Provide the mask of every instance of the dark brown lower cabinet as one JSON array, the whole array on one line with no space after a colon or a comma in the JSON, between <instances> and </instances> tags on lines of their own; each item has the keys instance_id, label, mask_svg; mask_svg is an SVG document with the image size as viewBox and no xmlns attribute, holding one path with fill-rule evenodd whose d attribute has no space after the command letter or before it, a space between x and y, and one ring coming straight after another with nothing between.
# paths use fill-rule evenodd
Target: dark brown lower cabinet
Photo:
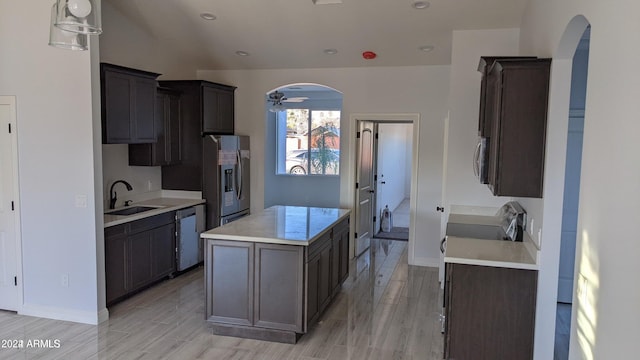
<instances>
[{"instance_id":1,"label":"dark brown lower cabinet","mask_svg":"<svg viewBox=\"0 0 640 360\"><path fill-rule=\"evenodd\" d=\"M106 287L106 304L110 305L171 274L175 271L175 212L171 212L111 227L105 229L105 265Z\"/></svg>"},{"instance_id":2,"label":"dark brown lower cabinet","mask_svg":"<svg viewBox=\"0 0 640 360\"><path fill-rule=\"evenodd\" d=\"M513 360L533 358L533 349L537 284L537 271L529 270L449 263L446 266L445 299L445 320L444 359L468 359L481 360L508 359Z\"/></svg>"},{"instance_id":3,"label":"dark brown lower cabinet","mask_svg":"<svg viewBox=\"0 0 640 360\"><path fill-rule=\"evenodd\" d=\"M309 246L288 245L254 242L207 239L206 244L205 274L206 292L206 319L213 324L214 334L293 343L315 323L334 298L348 274L348 219L324 233Z\"/></svg>"}]
</instances>

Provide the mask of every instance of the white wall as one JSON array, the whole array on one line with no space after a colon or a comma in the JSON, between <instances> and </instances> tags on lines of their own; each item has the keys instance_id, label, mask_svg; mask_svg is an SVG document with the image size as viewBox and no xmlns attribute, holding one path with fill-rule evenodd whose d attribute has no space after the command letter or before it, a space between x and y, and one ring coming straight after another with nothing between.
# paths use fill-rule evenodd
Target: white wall
<instances>
[{"instance_id":1,"label":"white wall","mask_svg":"<svg viewBox=\"0 0 640 360\"><path fill-rule=\"evenodd\" d=\"M178 53L164 46L162 41L149 34L146 29L133 22L117 10L108 2L102 2L103 26L104 32L100 36L100 61L133 68L162 74L158 79L162 80L177 79L195 79L195 64L184 61ZM128 166L128 144L110 144L102 146L103 168L103 182L102 194L105 210L109 205L109 188L115 180L123 179L133 185L133 190L129 192L121 185L117 185L115 189L118 194L118 201L116 206L122 206L125 199L142 199L161 189L161 167L135 166Z\"/></svg>"},{"instance_id":2,"label":"white wall","mask_svg":"<svg viewBox=\"0 0 640 360\"><path fill-rule=\"evenodd\" d=\"M52 1L0 1L0 46L3 50L0 59L0 95L16 95L19 163L20 210L21 222L24 302L19 312L24 314L91 323L98 323L98 272L96 228L103 224L97 224L96 209L102 206L101 200L94 197L94 130L99 131L100 123L93 115L90 53L67 51L47 46ZM87 208L75 207L76 195L87 195ZM61 286L61 278L66 273L69 277L68 287ZM28 31L23 31L25 19L29 20Z\"/></svg>"},{"instance_id":3,"label":"white wall","mask_svg":"<svg viewBox=\"0 0 640 360\"><path fill-rule=\"evenodd\" d=\"M481 56L512 56L519 55L518 43L519 29L497 29L493 30L453 31L452 57L449 96L449 110L448 133L446 141L446 169L443 204L445 211L442 221L442 229L444 235L444 227L451 205L493 206L498 207L505 203L509 198L493 196L488 187L480 183L474 176L472 165L473 156L478 140L478 126L481 73L477 71L479 61Z\"/></svg>"},{"instance_id":4,"label":"white wall","mask_svg":"<svg viewBox=\"0 0 640 360\"><path fill-rule=\"evenodd\" d=\"M420 113L419 173L417 207L415 263L437 265L439 255L440 217L435 210L441 199L442 175L443 124L446 113L449 79L449 66L425 66L421 67L383 67L353 68L210 71L198 71L198 78L237 86L236 95L236 133L251 136L251 149L265 149L265 93L284 84L308 82L329 86L343 93L342 140L341 147L340 206L352 208L354 199L353 184L353 166L355 157L352 152L353 138L348 121L352 113ZM262 210L265 189L263 179L252 177L252 211ZM264 174L264 155L253 151L251 173Z\"/></svg>"},{"instance_id":5,"label":"white wall","mask_svg":"<svg viewBox=\"0 0 640 360\"><path fill-rule=\"evenodd\" d=\"M409 124L383 124L378 125L378 160L377 169L378 179L377 183L376 212L376 231L380 229L381 212L388 204L390 212L394 210L410 192L410 188L407 190L407 184L410 185L412 149L407 147L407 144L411 144L411 134L406 130L413 127ZM406 168L408 163L409 169Z\"/></svg>"},{"instance_id":6,"label":"white wall","mask_svg":"<svg viewBox=\"0 0 640 360\"><path fill-rule=\"evenodd\" d=\"M572 52L586 24L577 17L565 34L565 30L576 15L583 15L591 25L591 32L579 208L576 270L578 274L572 321L570 359L607 359L628 358L637 352L637 341L640 337L640 284L637 279L640 268L637 256L640 251L640 243L635 235L637 220L640 216L640 168L638 164L640 123L636 120L640 109L640 72L634 70L640 57L640 43L628 40L640 32L637 15L640 11L640 3L629 1L612 4L593 0L575 0L561 1L533 0L528 3L521 30L521 47L523 52L555 57L552 67L546 153L544 203L539 207L537 217L544 217L539 286L535 357L540 360L552 358L555 297L557 280L562 194L569 100L570 76Z\"/></svg>"},{"instance_id":7,"label":"white wall","mask_svg":"<svg viewBox=\"0 0 640 360\"><path fill-rule=\"evenodd\" d=\"M163 45L163 41L153 36L142 26L133 22L126 16L121 13L107 1L102 1L103 32L100 36L100 61L133 68L162 74L158 79L163 80L195 79L195 71L197 67L195 63L188 61L188 57L183 57L180 52Z\"/></svg>"}]
</instances>

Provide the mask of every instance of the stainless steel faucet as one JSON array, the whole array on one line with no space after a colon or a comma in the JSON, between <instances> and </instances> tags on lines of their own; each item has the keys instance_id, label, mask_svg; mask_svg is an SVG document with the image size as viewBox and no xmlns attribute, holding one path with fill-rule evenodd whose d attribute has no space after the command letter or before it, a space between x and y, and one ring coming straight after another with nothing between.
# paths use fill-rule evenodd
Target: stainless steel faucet
<instances>
[{"instance_id":1,"label":"stainless steel faucet","mask_svg":"<svg viewBox=\"0 0 640 360\"><path fill-rule=\"evenodd\" d=\"M128 191L134 190L133 189L133 187L127 182L123 180L117 180L111 185L110 190L110 203L109 207L110 209L114 209L115 208L115 204L117 200L117 192L114 192L114 186L118 183L123 183L126 187Z\"/></svg>"}]
</instances>

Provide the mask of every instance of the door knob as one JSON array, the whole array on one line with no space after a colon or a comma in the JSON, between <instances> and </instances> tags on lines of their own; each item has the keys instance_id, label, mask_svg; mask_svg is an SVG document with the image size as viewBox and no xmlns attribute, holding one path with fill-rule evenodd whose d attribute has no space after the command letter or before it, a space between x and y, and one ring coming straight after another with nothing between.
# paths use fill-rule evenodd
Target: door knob
<instances>
[{"instance_id":1,"label":"door knob","mask_svg":"<svg viewBox=\"0 0 640 360\"><path fill-rule=\"evenodd\" d=\"M374 190L369 190L369 193L374 193Z\"/></svg>"}]
</instances>

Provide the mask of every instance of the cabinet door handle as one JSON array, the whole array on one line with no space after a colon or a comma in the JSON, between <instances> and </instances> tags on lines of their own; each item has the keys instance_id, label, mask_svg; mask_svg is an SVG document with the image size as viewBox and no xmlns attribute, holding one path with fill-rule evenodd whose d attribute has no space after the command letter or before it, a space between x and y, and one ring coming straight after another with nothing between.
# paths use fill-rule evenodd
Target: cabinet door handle
<instances>
[{"instance_id":1,"label":"cabinet door handle","mask_svg":"<svg viewBox=\"0 0 640 360\"><path fill-rule=\"evenodd\" d=\"M480 140L477 145L474 153L473 160L473 165L474 175L478 178L480 178L479 161L481 145L481 140Z\"/></svg>"}]
</instances>

